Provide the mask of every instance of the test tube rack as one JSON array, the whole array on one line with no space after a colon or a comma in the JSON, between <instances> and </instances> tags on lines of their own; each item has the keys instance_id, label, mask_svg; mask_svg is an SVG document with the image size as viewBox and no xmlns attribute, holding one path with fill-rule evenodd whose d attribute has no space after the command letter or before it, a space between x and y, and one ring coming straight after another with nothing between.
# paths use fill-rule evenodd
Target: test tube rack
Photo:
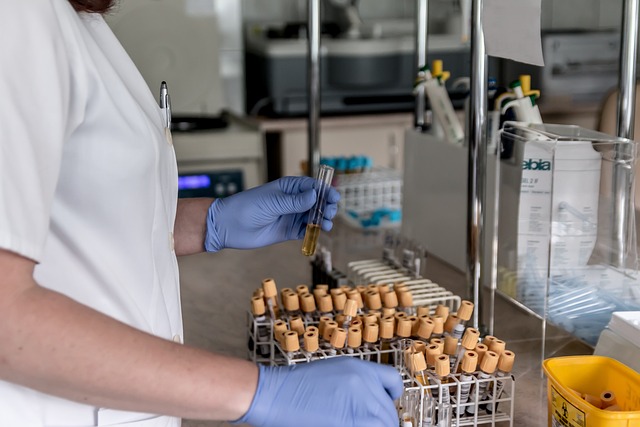
<instances>
[{"instance_id":1,"label":"test tube rack","mask_svg":"<svg viewBox=\"0 0 640 427\"><path fill-rule=\"evenodd\" d=\"M498 424L513 426L514 414L515 379L513 375L500 376L492 375L484 380L473 374L472 380L463 381L460 374L451 374L452 382L445 384L440 382L436 376L430 371L426 373L430 385L424 385L417 381L406 369L402 367L401 371L404 383L404 394L398 404L398 413L402 416L407 413L413 420L412 426L429 425L438 426L437 419L425 420L429 414L425 412L425 397L430 396L435 400L436 410L440 410L447 404L443 402L443 396L447 396L446 387L451 400L451 425L456 427L467 426L489 425L494 426ZM484 396L472 393L475 397L460 405L461 391L466 384L471 390L479 388L483 383L489 392ZM407 403L416 401L420 403L404 407ZM486 408L496 408L490 414ZM502 391L498 390L500 382L502 386ZM467 414L470 410L474 415Z\"/></svg>"}]
</instances>

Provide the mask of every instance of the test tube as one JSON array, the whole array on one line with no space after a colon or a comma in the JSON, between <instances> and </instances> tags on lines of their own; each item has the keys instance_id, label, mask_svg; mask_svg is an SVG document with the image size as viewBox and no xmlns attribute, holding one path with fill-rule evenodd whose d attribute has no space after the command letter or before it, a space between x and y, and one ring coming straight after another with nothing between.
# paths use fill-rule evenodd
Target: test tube
<instances>
[{"instance_id":1,"label":"test tube","mask_svg":"<svg viewBox=\"0 0 640 427\"><path fill-rule=\"evenodd\" d=\"M326 165L320 165L316 179L316 183L315 187L317 194L316 202L309 213L309 217L303 242L302 251L303 255L307 256L311 256L315 254L318 239L323 219L324 213L325 200L333 178L334 169Z\"/></svg>"}]
</instances>

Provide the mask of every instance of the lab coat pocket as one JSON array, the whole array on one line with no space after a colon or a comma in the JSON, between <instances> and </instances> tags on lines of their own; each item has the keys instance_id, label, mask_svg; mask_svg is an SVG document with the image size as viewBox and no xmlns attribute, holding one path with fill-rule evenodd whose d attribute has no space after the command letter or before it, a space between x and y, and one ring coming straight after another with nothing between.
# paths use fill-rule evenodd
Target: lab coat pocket
<instances>
[{"instance_id":1,"label":"lab coat pocket","mask_svg":"<svg viewBox=\"0 0 640 427\"><path fill-rule=\"evenodd\" d=\"M112 427L180 427L181 421L179 418L149 414L128 412L105 409L100 409L97 414L97 426Z\"/></svg>"}]
</instances>

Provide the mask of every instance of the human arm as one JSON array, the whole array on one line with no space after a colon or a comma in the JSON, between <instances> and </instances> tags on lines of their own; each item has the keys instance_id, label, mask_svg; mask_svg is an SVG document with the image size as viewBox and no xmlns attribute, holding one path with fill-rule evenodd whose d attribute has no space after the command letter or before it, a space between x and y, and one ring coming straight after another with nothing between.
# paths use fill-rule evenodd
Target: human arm
<instances>
[{"instance_id":1,"label":"human arm","mask_svg":"<svg viewBox=\"0 0 640 427\"><path fill-rule=\"evenodd\" d=\"M39 286L33 279L34 262L8 251L0 250L0 324L5 325L0 331L0 378L48 393L96 406L201 419L233 420L242 416L249 407L257 385L258 369L249 362L218 355L158 338L137 330L82 305L62 295Z\"/></svg>"}]
</instances>

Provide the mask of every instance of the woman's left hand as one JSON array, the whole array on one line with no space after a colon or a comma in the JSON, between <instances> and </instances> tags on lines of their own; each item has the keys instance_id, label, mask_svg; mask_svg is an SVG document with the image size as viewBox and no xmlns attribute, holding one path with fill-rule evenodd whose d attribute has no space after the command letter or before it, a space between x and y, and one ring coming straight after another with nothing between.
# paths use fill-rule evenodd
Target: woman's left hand
<instances>
[{"instance_id":1,"label":"woman's left hand","mask_svg":"<svg viewBox=\"0 0 640 427\"><path fill-rule=\"evenodd\" d=\"M216 199L209 208L207 216L207 229L205 239L205 249L210 252L215 252L225 248L244 249L256 248L294 239L300 239L304 236L309 211L316 202L315 179L307 177L284 177L264 185L247 190L226 198ZM323 212L322 230L329 231L332 227L332 220L335 216L340 195L334 188L329 187Z\"/></svg>"}]
</instances>

